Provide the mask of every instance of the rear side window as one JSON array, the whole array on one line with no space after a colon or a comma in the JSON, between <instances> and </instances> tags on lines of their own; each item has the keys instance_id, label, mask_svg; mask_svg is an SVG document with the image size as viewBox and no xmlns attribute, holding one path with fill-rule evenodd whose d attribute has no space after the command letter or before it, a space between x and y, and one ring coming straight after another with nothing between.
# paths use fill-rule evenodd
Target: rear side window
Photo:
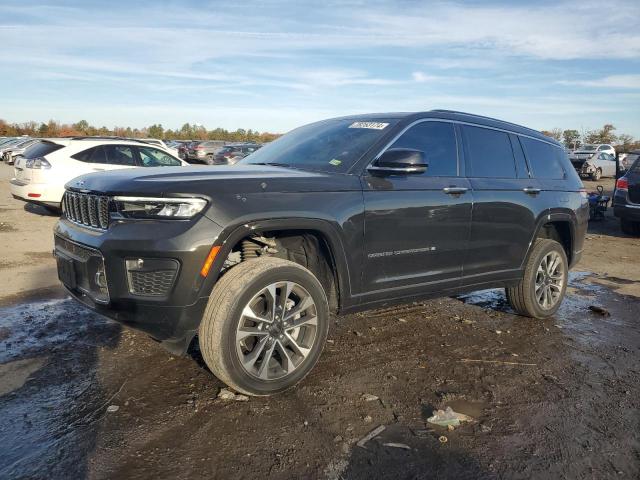
<instances>
[{"instance_id":1,"label":"rear side window","mask_svg":"<svg viewBox=\"0 0 640 480\"><path fill-rule=\"evenodd\" d=\"M70 157L86 163L91 163L106 164L107 162L103 147L98 146L80 152L76 154Z\"/></svg>"},{"instance_id":2,"label":"rear side window","mask_svg":"<svg viewBox=\"0 0 640 480\"><path fill-rule=\"evenodd\" d=\"M107 145L103 147L105 151L107 159L107 163L111 165L130 166L135 166L135 160L133 148L131 146L113 145Z\"/></svg>"},{"instance_id":3,"label":"rear side window","mask_svg":"<svg viewBox=\"0 0 640 480\"><path fill-rule=\"evenodd\" d=\"M462 127L466 147L465 152L470 160L470 167L471 173L467 176L483 178L516 178L516 173L514 156L509 137L507 133L480 127L465 126Z\"/></svg>"},{"instance_id":4,"label":"rear side window","mask_svg":"<svg viewBox=\"0 0 640 480\"><path fill-rule=\"evenodd\" d=\"M541 141L525 137L519 137L522 143L534 177L540 179L564 179L565 173L562 164L566 154L563 149Z\"/></svg>"},{"instance_id":5,"label":"rear side window","mask_svg":"<svg viewBox=\"0 0 640 480\"><path fill-rule=\"evenodd\" d=\"M143 167L168 166L182 166L181 162L168 154L158 149L150 147L138 147L138 150Z\"/></svg>"},{"instance_id":6,"label":"rear side window","mask_svg":"<svg viewBox=\"0 0 640 480\"><path fill-rule=\"evenodd\" d=\"M60 149L64 146L55 143L46 141L42 141L28 148L25 152L24 158L29 159L40 157L43 157Z\"/></svg>"},{"instance_id":7,"label":"rear side window","mask_svg":"<svg viewBox=\"0 0 640 480\"><path fill-rule=\"evenodd\" d=\"M457 150L455 134L453 124L449 123L432 121L425 121L417 124L410 128L389 147L392 148L406 148L419 150L423 152L428 163L428 167L425 176L457 176Z\"/></svg>"}]
</instances>

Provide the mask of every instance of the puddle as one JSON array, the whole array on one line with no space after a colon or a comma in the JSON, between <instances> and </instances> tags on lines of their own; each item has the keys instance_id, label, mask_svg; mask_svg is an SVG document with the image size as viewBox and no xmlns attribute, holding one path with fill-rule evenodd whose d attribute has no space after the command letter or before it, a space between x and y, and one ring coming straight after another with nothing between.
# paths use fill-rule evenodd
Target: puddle
<instances>
[{"instance_id":1,"label":"puddle","mask_svg":"<svg viewBox=\"0 0 640 480\"><path fill-rule=\"evenodd\" d=\"M103 346L110 347L116 344L119 338L120 326L93 313L69 298L61 298L4 307L0 309L0 418L0 478L86 478L86 460L94 445L96 430L92 425L103 413L104 394L96 375L98 348Z\"/></svg>"}]
</instances>

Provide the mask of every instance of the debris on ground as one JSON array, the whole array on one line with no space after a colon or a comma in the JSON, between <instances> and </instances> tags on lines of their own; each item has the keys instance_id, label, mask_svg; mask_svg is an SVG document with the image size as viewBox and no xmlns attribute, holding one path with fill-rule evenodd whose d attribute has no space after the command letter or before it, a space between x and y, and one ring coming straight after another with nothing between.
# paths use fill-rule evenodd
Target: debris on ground
<instances>
[{"instance_id":1,"label":"debris on ground","mask_svg":"<svg viewBox=\"0 0 640 480\"><path fill-rule=\"evenodd\" d=\"M589 310L595 313L598 313L599 315L607 317L611 315L609 311L606 309L602 307L594 305L592 305L588 306Z\"/></svg>"},{"instance_id":2,"label":"debris on ground","mask_svg":"<svg viewBox=\"0 0 640 480\"><path fill-rule=\"evenodd\" d=\"M371 416L369 415L367 415L363 417L364 424L365 423L371 423L373 420Z\"/></svg>"},{"instance_id":3,"label":"debris on ground","mask_svg":"<svg viewBox=\"0 0 640 480\"><path fill-rule=\"evenodd\" d=\"M110 413L114 413L118 411L120 407L117 405L111 405L107 407L107 412Z\"/></svg>"},{"instance_id":4,"label":"debris on ground","mask_svg":"<svg viewBox=\"0 0 640 480\"><path fill-rule=\"evenodd\" d=\"M411 450L411 447L405 444L401 443L398 443L391 442L387 443L383 443L383 447L384 446L392 448L398 448L407 450Z\"/></svg>"},{"instance_id":5,"label":"debris on ground","mask_svg":"<svg viewBox=\"0 0 640 480\"><path fill-rule=\"evenodd\" d=\"M379 397L375 395L366 393L364 393L363 395L362 393L361 399L368 402L375 401L379 400Z\"/></svg>"},{"instance_id":6,"label":"debris on ground","mask_svg":"<svg viewBox=\"0 0 640 480\"><path fill-rule=\"evenodd\" d=\"M440 443L442 443L443 444L448 442L448 438L445 436L440 436L439 439Z\"/></svg>"},{"instance_id":7,"label":"debris on ground","mask_svg":"<svg viewBox=\"0 0 640 480\"><path fill-rule=\"evenodd\" d=\"M429 417L427 421L432 424L445 427L453 426L454 427L459 426L461 422L468 422L473 421L473 418L464 414L456 412L449 406L444 410L438 410L433 412L433 416Z\"/></svg>"},{"instance_id":8,"label":"debris on ground","mask_svg":"<svg viewBox=\"0 0 640 480\"><path fill-rule=\"evenodd\" d=\"M383 425L381 425L372 430L366 435L359 440L356 444L358 447L365 448L364 445L369 441L377 436L385 430L387 428Z\"/></svg>"},{"instance_id":9,"label":"debris on ground","mask_svg":"<svg viewBox=\"0 0 640 480\"><path fill-rule=\"evenodd\" d=\"M249 400L249 397L245 395L237 394L226 388L222 388L218 394L218 398L225 401L235 401L244 402Z\"/></svg>"}]
</instances>

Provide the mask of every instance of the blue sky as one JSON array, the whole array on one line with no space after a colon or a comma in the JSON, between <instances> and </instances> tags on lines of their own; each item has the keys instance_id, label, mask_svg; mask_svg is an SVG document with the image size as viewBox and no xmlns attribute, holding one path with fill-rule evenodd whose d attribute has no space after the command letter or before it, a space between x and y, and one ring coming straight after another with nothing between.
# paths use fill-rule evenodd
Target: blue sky
<instances>
[{"instance_id":1,"label":"blue sky","mask_svg":"<svg viewBox=\"0 0 640 480\"><path fill-rule=\"evenodd\" d=\"M83 1L36 2L27 0L1 0L0 11L0 118L20 122L29 120L70 122L85 119L94 125L142 127L158 122L171 129L188 122L234 129L239 127L279 132L322 118L360 112L411 111L447 108L494 116L539 129L562 128L593 129L612 122L620 131L640 138L640 1L445 2L328 0L321 2L271 1L247 2Z\"/></svg>"}]
</instances>

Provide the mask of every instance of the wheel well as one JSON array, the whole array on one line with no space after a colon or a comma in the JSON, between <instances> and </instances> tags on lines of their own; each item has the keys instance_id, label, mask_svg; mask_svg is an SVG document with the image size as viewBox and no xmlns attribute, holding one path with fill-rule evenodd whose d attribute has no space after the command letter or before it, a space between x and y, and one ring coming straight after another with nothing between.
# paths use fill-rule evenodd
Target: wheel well
<instances>
[{"instance_id":1,"label":"wheel well","mask_svg":"<svg viewBox=\"0 0 640 480\"><path fill-rule=\"evenodd\" d=\"M320 282L325 290L331 311L336 312L339 308L340 302L337 272L335 266L335 259L329 243L321 232L306 230L273 230L271 231L255 232L250 235L239 240L232 248L225 262L223 274L231 268L239 263L262 256L272 256L292 261L310 270Z\"/></svg>"},{"instance_id":2,"label":"wheel well","mask_svg":"<svg viewBox=\"0 0 640 480\"><path fill-rule=\"evenodd\" d=\"M573 241L570 222L565 221L552 221L554 222L549 222L543 225L538 234L538 238L546 238L554 240L560 243L563 247L569 264L571 264L573 251L572 244Z\"/></svg>"}]
</instances>

